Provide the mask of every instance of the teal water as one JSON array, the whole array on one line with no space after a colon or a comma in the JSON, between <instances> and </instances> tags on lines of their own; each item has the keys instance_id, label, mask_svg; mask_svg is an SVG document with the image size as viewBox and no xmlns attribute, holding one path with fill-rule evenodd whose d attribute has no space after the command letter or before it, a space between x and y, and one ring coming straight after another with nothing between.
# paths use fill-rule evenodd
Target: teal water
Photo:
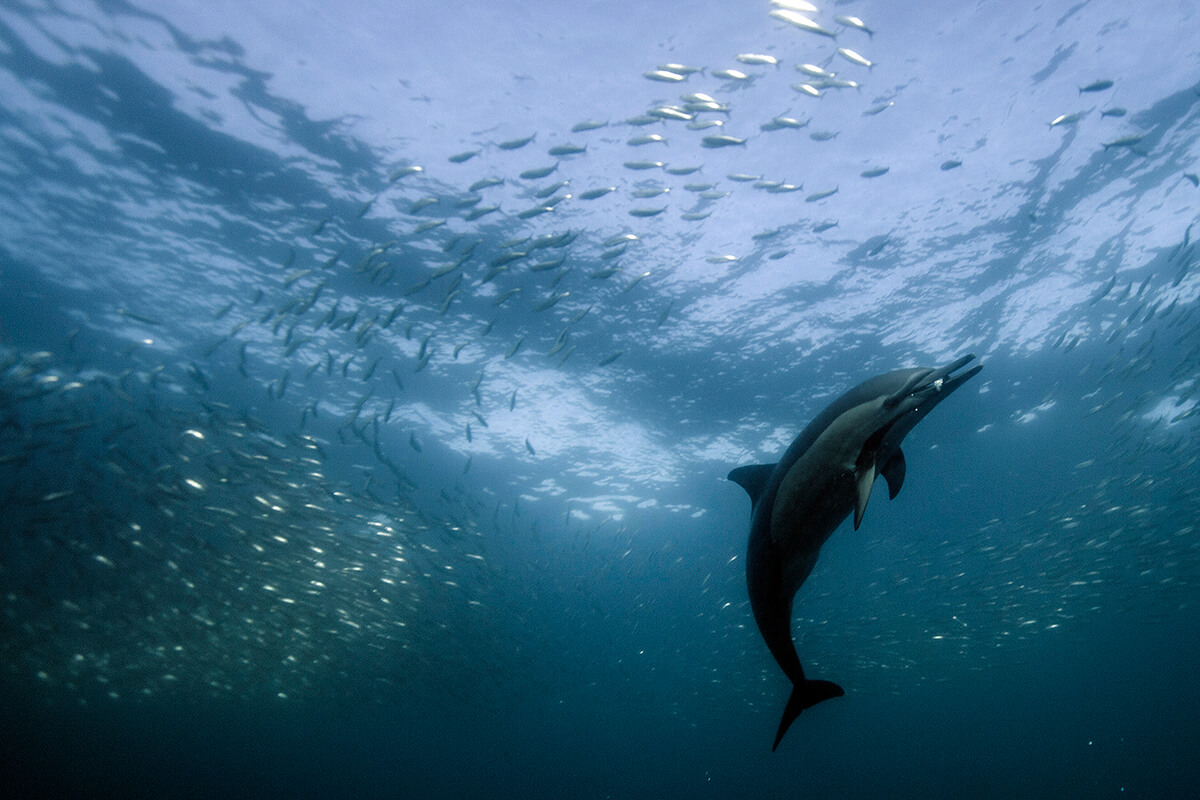
<instances>
[{"instance_id":1,"label":"teal water","mask_svg":"<svg viewBox=\"0 0 1200 800\"><path fill-rule=\"evenodd\" d=\"M768 2L582 6L357 4L340 12L277 6L100 3L0 5L0 741L0 777L23 796L1190 797L1196 790L1198 504L1195 432L1200 356L1196 16L1186 4L1143 9L1106 1L1021 8L932 4L903 9L862 0L807 13L836 38L788 24ZM892 368L943 363L974 351L985 368L908 436L905 489L890 502L879 488L860 529L835 532L796 601L793 635L807 672L846 687L846 695L804 712L775 754L769 750L789 688L753 623L744 579L749 503L728 470L775 460L807 422L850 386Z\"/></svg>"}]
</instances>

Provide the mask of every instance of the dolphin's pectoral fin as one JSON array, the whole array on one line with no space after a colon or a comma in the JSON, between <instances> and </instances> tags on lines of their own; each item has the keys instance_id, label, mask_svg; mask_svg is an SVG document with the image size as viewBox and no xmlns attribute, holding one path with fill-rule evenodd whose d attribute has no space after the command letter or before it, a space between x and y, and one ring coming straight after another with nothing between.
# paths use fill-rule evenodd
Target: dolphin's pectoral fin
<instances>
[{"instance_id":1,"label":"dolphin's pectoral fin","mask_svg":"<svg viewBox=\"0 0 1200 800\"><path fill-rule=\"evenodd\" d=\"M906 462L903 452L897 449L893 456L884 464L880 470L888 485L890 499L895 499L903 485L906 473Z\"/></svg>"},{"instance_id":2,"label":"dolphin's pectoral fin","mask_svg":"<svg viewBox=\"0 0 1200 800\"><path fill-rule=\"evenodd\" d=\"M767 464L763 465L750 465L737 468L729 472L728 479L739 485L749 494L752 504L756 505L770 477L776 468L777 464Z\"/></svg>"},{"instance_id":3,"label":"dolphin's pectoral fin","mask_svg":"<svg viewBox=\"0 0 1200 800\"><path fill-rule=\"evenodd\" d=\"M784 710L774 743L772 747L772 752L776 750L788 729L801 712L825 700L845 695L844 689L833 682L821 680L804 680L795 685Z\"/></svg>"},{"instance_id":4,"label":"dolphin's pectoral fin","mask_svg":"<svg viewBox=\"0 0 1200 800\"><path fill-rule=\"evenodd\" d=\"M860 463L856 468L855 474L856 488L856 498L853 524L855 531L859 528L868 502L876 475L876 466L873 459L864 464L861 458Z\"/></svg>"}]
</instances>

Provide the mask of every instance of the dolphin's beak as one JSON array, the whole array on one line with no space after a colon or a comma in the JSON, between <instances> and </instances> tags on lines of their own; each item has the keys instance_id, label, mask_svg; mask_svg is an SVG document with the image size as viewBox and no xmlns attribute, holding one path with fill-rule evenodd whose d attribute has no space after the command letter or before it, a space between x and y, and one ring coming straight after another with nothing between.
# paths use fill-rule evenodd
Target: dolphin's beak
<instances>
[{"instance_id":1,"label":"dolphin's beak","mask_svg":"<svg viewBox=\"0 0 1200 800\"><path fill-rule=\"evenodd\" d=\"M978 363L962 374L953 376L951 375L975 359L972 353L955 360L931 374L930 387L936 391L948 394L976 376L983 367L982 363Z\"/></svg>"},{"instance_id":2,"label":"dolphin's beak","mask_svg":"<svg viewBox=\"0 0 1200 800\"><path fill-rule=\"evenodd\" d=\"M933 391L948 395L976 374L982 369L982 364L977 364L959 375L951 377L953 373L975 359L975 354L968 354L956 360L945 367L934 371L927 382L927 387Z\"/></svg>"},{"instance_id":3,"label":"dolphin's beak","mask_svg":"<svg viewBox=\"0 0 1200 800\"><path fill-rule=\"evenodd\" d=\"M914 374L904 385L885 400L885 407L892 408L906 398L919 395L921 402L935 397L939 401L972 377L982 369L982 365L976 365L962 374L951 377L954 372L960 369L975 358L974 354L969 354L959 358L943 368L931 369Z\"/></svg>"}]
</instances>

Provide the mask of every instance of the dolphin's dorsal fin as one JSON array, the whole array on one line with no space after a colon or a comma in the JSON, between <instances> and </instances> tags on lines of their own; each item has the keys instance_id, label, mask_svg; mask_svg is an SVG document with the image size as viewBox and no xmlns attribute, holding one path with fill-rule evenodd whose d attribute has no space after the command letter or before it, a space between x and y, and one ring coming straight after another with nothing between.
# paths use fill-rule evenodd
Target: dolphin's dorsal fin
<instances>
[{"instance_id":1,"label":"dolphin's dorsal fin","mask_svg":"<svg viewBox=\"0 0 1200 800\"><path fill-rule=\"evenodd\" d=\"M895 499L903 485L906 473L906 462L903 452L897 449L893 456L881 467L880 472L886 480L888 486L890 499Z\"/></svg>"},{"instance_id":2,"label":"dolphin's dorsal fin","mask_svg":"<svg viewBox=\"0 0 1200 800\"><path fill-rule=\"evenodd\" d=\"M728 479L740 485L748 494L753 504L756 506L770 477L776 468L777 464L760 464L740 467L733 470L728 474Z\"/></svg>"}]
</instances>

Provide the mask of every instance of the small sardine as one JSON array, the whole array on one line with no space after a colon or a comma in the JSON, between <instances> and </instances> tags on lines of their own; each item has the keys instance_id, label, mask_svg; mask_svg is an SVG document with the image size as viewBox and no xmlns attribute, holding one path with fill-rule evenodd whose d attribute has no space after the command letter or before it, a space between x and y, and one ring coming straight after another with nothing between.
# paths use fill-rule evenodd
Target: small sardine
<instances>
[{"instance_id":1,"label":"small sardine","mask_svg":"<svg viewBox=\"0 0 1200 800\"><path fill-rule=\"evenodd\" d=\"M771 55L751 53L743 53L735 56L735 60L750 65L763 65L778 66L779 59Z\"/></svg>"},{"instance_id":2,"label":"small sardine","mask_svg":"<svg viewBox=\"0 0 1200 800\"><path fill-rule=\"evenodd\" d=\"M834 21L843 26L858 29L868 34L868 36L873 36L874 31L868 27L864 21L859 17L847 15L834 15Z\"/></svg>"},{"instance_id":3,"label":"small sardine","mask_svg":"<svg viewBox=\"0 0 1200 800\"><path fill-rule=\"evenodd\" d=\"M745 145L745 139L723 134L711 135L703 137L701 143L703 147L710 148L718 148L736 145Z\"/></svg>"},{"instance_id":4,"label":"small sardine","mask_svg":"<svg viewBox=\"0 0 1200 800\"><path fill-rule=\"evenodd\" d=\"M678 73L665 70L659 69L655 70L644 72L644 77L651 80L662 82L680 82L686 80L686 76L682 75Z\"/></svg>"},{"instance_id":5,"label":"small sardine","mask_svg":"<svg viewBox=\"0 0 1200 800\"><path fill-rule=\"evenodd\" d=\"M647 115L669 120L684 121L689 121L693 119L693 114L689 113L683 109L671 106L660 106L650 109L647 113ZM704 109L707 110L716 110L714 109Z\"/></svg>"},{"instance_id":6,"label":"small sardine","mask_svg":"<svg viewBox=\"0 0 1200 800\"><path fill-rule=\"evenodd\" d=\"M519 174L520 178L528 180L545 178L556 171L558 165L557 162L555 164L543 167L526 170Z\"/></svg>"},{"instance_id":7,"label":"small sardine","mask_svg":"<svg viewBox=\"0 0 1200 800\"><path fill-rule=\"evenodd\" d=\"M515 150L523 147L534 141L536 134L531 135L526 137L504 141L498 144L498 147L502 150Z\"/></svg>"},{"instance_id":8,"label":"small sardine","mask_svg":"<svg viewBox=\"0 0 1200 800\"><path fill-rule=\"evenodd\" d=\"M544 311L552 307L561 300L569 296L569 292L552 294L545 300L535 306L533 310L536 312Z\"/></svg>"},{"instance_id":9,"label":"small sardine","mask_svg":"<svg viewBox=\"0 0 1200 800\"><path fill-rule=\"evenodd\" d=\"M836 39L836 34L830 31L811 19L796 11L789 8L777 8L770 11L768 15L808 32L825 36Z\"/></svg>"},{"instance_id":10,"label":"small sardine","mask_svg":"<svg viewBox=\"0 0 1200 800\"><path fill-rule=\"evenodd\" d=\"M818 13L820 9L806 0L770 0L770 5L780 8L787 9L803 13Z\"/></svg>"},{"instance_id":11,"label":"small sardine","mask_svg":"<svg viewBox=\"0 0 1200 800\"><path fill-rule=\"evenodd\" d=\"M1072 113L1060 115L1049 122L1048 124L1051 128L1062 125L1074 124L1083 118L1087 112L1074 112Z\"/></svg>"},{"instance_id":12,"label":"small sardine","mask_svg":"<svg viewBox=\"0 0 1200 800\"><path fill-rule=\"evenodd\" d=\"M697 73L703 72L703 68L694 67L678 63L668 63L666 64L659 64L657 68L660 70L666 71L685 76Z\"/></svg>"},{"instance_id":13,"label":"small sardine","mask_svg":"<svg viewBox=\"0 0 1200 800\"><path fill-rule=\"evenodd\" d=\"M667 141L665 137L659 134L649 134L632 137L627 140L626 144L632 146L640 146L655 143L666 143Z\"/></svg>"},{"instance_id":14,"label":"small sardine","mask_svg":"<svg viewBox=\"0 0 1200 800\"><path fill-rule=\"evenodd\" d=\"M836 52L846 60L854 64L868 68L873 67L873 62L853 50L846 48L838 48Z\"/></svg>"},{"instance_id":15,"label":"small sardine","mask_svg":"<svg viewBox=\"0 0 1200 800\"><path fill-rule=\"evenodd\" d=\"M816 65L805 63L796 65L795 69L809 76L819 78L834 78L835 74L824 69Z\"/></svg>"},{"instance_id":16,"label":"small sardine","mask_svg":"<svg viewBox=\"0 0 1200 800\"><path fill-rule=\"evenodd\" d=\"M388 182L394 182L410 175L419 173L423 171L423 168L419 166L408 166L397 169L389 175Z\"/></svg>"},{"instance_id":17,"label":"small sardine","mask_svg":"<svg viewBox=\"0 0 1200 800\"><path fill-rule=\"evenodd\" d=\"M473 193L488 188L500 185L504 183L504 179L492 177L494 178L486 178L478 180L469 186L469 191Z\"/></svg>"},{"instance_id":18,"label":"small sardine","mask_svg":"<svg viewBox=\"0 0 1200 800\"><path fill-rule=\"evenodd\" d=\"M1103 144L1104 149L1108 149L1112 147L1131 147L1141 142L1145 136L1142 135L1128 135Z\"/></svg>"},{"instance_id":19,"label":"small sardine","mask_svg":"<svg viewBox=\"0 0 1200 800\"><path fill-rule=\"evenodd\" d=\"M838 188L834 187L833 189L826 190L808 195L805 199L805 202L816 202L829 197L838 192Z\"/></svg>"}]
</instances>

